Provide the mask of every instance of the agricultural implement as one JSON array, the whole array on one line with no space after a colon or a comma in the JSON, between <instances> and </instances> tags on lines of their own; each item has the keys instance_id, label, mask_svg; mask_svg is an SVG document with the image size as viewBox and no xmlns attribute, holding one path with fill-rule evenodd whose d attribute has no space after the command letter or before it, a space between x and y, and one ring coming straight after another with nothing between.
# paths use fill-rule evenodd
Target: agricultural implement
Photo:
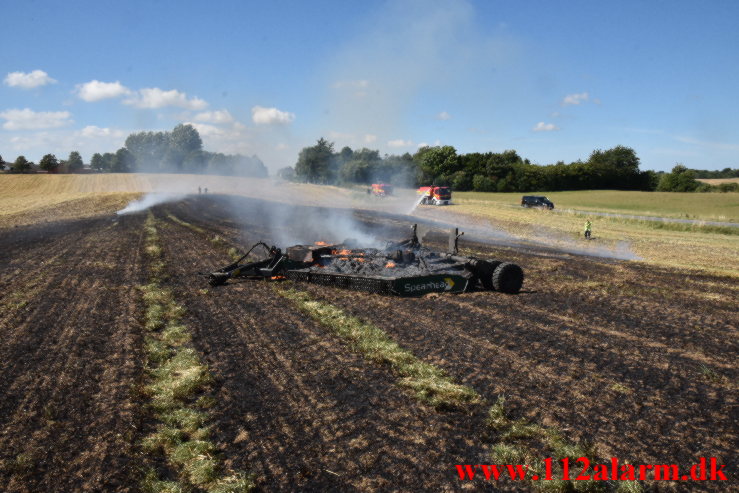
<instances>
[{"instance_id":1,"label":"agricultural implement","mask_svg":"<svg viewBox=\"0 0 739 493\"><path fill-rule=\"evenodd\" d=\"M389 243L384 249L358 248L350 239L341 244L329 245L322 242L312 245L296 245L287 248L285 252L278 248L261 242L257 243L236 262L209 274L209 283L213 286L223 285L230 279L238 278L276 280L284 279L382 294L402 296L419 296L434 292L458 293L476 290L492 290L514 294L520 291L523 281L523 271L518 265L497 260L486 260L458 255L458 240L462 234L456 228L450 232L448 253L435 252L422 245L417 236L417 226L413 225L411 238L400 242ZM260 260L249 262L245 260L259 248L265 252Z\"/></svg>"}]
</instances>

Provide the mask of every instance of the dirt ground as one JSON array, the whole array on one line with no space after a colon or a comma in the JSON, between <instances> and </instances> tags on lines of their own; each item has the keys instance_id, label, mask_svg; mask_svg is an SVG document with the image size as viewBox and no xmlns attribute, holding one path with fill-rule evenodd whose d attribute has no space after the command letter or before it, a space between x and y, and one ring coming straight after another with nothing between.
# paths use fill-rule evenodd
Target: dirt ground
<instances>
[{"instance_id":1,"label":"dirt ground","mask_svg":"<svg viewBox=\"0 0 739 493\"><path fill-rule=\"evenodd\" d=\"M133 389L141 374L142 334L136 288L142 281L141 249L142 221L138 218L116 225L108 217L90 220L62 222L2 231L0 238L0 332L3 341L0 350L0 486L3 491L24 491L135 490L135 472L132 467L136 453L134 445L141 416Z\"/></svg>"},{"instance_id":2,"label":"dirt ground","mask_svg":"<svg viewBox=\"0 0 739 493\"><path fill-rule=\"evenodd\" d=\"M228 467L253 473L258 489L272 491L458 490L467 487L494 488L484 482L460 483L454 464L489 463L489 447L497 438L484 427L484 408L437 412L397 385L392 369L366 360L275 292L290 285L376 325L421 359L444 369L454 380L471 386L489 402L504 394L513 417L561 429L568 440L594 442L601 457L616 457L632 463L678 464L687 468L701 457L719 457L735 475L739 439L737 403L737 279L531 248L523 250L461 240L462 253L517 262L527 275L520 295L485 292L403 299L310 285L242 281L211 289L201 275L229 263L228 246L247 248L259 240L285 247L287 242L342 241L342 234L398 240L407 236L411 222L389 214L290 206L249 198L193 197L153 208L167 267L165 283L186 310L184 321L193 334L193 343L214 376L213 436ZM0 348L0 489L13 491L136 490L140 475L137 443L145 414L135 389L142 376L142 308L136 288L147 278L142 255L143 213L116 219L110 216L3 230L0 239L0 332L4 341ZM689 489L722 490L727 485L691 484ZM441 234L430 234L426 241L443 249Z\"/></svg>"}]
</instances>

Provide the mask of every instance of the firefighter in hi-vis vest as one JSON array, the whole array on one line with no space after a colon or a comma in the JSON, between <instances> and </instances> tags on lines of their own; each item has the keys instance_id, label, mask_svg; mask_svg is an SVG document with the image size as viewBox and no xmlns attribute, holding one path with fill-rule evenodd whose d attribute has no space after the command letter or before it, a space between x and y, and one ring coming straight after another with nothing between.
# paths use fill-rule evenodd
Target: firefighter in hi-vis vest
<instances>
[{"instance_id":1,"label":"firefighter in hi-vis vest","mask_svg":"<svg viewBox=\"0 0 739 493\"><path fill-rule=\"evenodd\" d=\"M585 239L590 239L591 237L591 221L587 219L584 228L584 235Z\"/></svg>"}]
</instances>

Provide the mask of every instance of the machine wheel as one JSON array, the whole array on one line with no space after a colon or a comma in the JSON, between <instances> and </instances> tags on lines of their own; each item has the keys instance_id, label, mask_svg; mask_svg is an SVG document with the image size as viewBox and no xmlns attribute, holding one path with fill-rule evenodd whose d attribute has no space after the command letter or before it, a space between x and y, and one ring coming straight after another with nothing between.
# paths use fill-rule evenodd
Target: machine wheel
<instances>
[{"instance_id":1,"label":"machine wheel","mask_svg":"<svg viewBox=\"0 0 739 493\"><path fill-rule=\"evenodd\" d=\"M523 282L524 276L523 271L520 266L512 263L502 263L496 267L492 277L492 282L495 290L511 294L519 293Z\"/></svg>"},{"instance_id":2,"label":"machine wheel","mask_svg":"<svg viewBox=\"0 0 739 493\"><path fill-rule=\"evenodd\" d=\"M229 277L229 273L214 272L209 275L209 284L212 286L216 286L225 284Z\"/></svg>"},{"instance_id":3,"label":"machine wheel","mask_svg":"<svg viewBox=\"0 0 739 493\"><path fill-rule=\"evenodd\" d=\"M491 290L495 289L493 282L493 275L496 269L502 262L495 260L490 261L486 261L480 262L478 269L478 273L480 281L485 289Z\"/></svg>"}]
</instances>

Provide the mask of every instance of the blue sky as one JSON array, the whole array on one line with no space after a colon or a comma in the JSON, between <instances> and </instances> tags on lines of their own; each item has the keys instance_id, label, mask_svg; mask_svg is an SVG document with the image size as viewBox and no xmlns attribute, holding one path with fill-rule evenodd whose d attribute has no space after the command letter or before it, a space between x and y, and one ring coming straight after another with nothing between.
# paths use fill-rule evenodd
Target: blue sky
<instances>
[{"instance_id":1,"label":"blue sky","mask_svg":"<svg viewBox=\"0 0 739 493\"><path fill-rule=\"evenodd\" d=\"M0 154L7 162L22 154L35 161L48 151L63 157L78 149L87 162L93 152L115 151L132 131L172 129L177 123L191 123L199 129L207 150L259 155L272 170L295 163L298 151L323 135L340 147L379 149L382 153L413 153L421 145L453 145L460 153L514 150L537 164L586 159L593 150L623 145L635 148L644 169L668 170L678 162L699 169L739 168L739 1L566 1L347 1L63 2L1 0L0 49Z\"/></svg>"}]
</instances>

